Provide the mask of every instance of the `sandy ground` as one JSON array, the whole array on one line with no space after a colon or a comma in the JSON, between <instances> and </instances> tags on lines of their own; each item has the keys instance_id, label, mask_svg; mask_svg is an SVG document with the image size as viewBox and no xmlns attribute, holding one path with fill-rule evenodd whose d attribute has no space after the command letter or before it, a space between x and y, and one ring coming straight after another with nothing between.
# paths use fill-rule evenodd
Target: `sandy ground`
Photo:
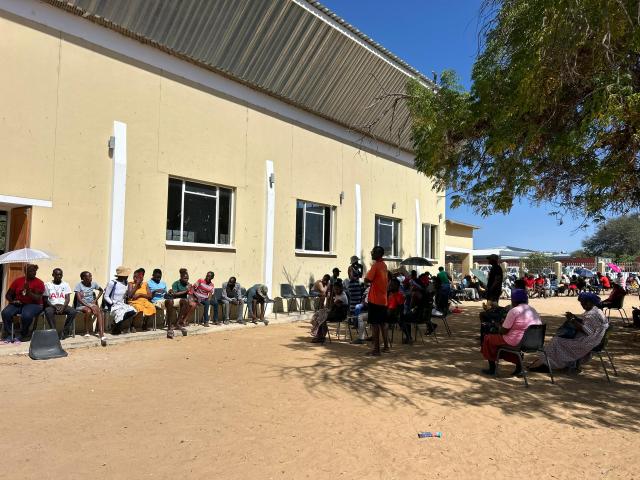
<instances>
[{"instance_id":1,"label":"sandy ground","mask_svg":"<svg viewBox=\"0 0 640 480\"><path fill-rule=\"evenodd\" d=\"M364 355L366 348L335 341L325 346L308 344L308 324L295 323L168 340L153 340L99 348L71 350L67 358L37 363L24 356L0 357L0 395L5 411L0 432L3 479L69 479L206 478L257 479L352 478L397 479L432 478L639 478L640 404L639 332L617 328L610 344L620 375L608 385L598 362L591 362L580 376L558 375L556 386L543 374L531 375L531 388L525 389L521 379L506 377L512 366L504 366L501 379L486 378L477 373L483 367L476 338L478 304L467 303L463 314L450 317L453 336L411 347L395 345L391 353L375 360ZM580 311L575 298L531 301L555 330L565 310ZM419 431L443 431L444 438L417 439Z\"/></svg>"}]
</instances>

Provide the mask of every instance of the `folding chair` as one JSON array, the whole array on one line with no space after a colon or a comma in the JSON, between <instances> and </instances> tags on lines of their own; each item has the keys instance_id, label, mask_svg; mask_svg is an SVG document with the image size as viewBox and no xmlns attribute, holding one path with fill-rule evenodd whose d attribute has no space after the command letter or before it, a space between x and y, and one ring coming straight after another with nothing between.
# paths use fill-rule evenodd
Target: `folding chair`
<instances>
[{"instance_id":1,"label":"folding chair","mask_svg":"<svg viewBox=\"0 0 640 480\"><path fill-rule=\"evenodd\" d=\"M297 297L292 286L289 284L281 284L280 288L281 294L281 298L287 300L287 314L289 315L291 308L291 303L295 304L296 311L298 310Z\"/></svg>"},{"instance_id":2,"label":"folding chair","mask_svg":"<svg viewBox=\"0 0 640 480\"><path fill-rule=\"evenodd\" d=\"M295 294L298 299L300 299L300 304L302 312L300 313L306 313L306 302L310 302L311 296L304 285L296 285L295 288Z\"/></svg>"},{"instance_id":3,"label":"folding chair","mask_svg":"<svg viewBox=\"0 0 640 480\"><path fill-rule=\"evenodd\" d=\"M552 383L555 383L551 366L549 364L548 357L544 349L544 345L546 329L546 323L539 325L530 325L525 332L519 345L514 347L510 346L503 346L498 349L496 363L496 376L498 376L498 366L501 353L506 352L511 353L517 356L521 367L525 386L529 387L526 369L524 366L524 355L527 353L541 353L544 355L546 362L549 367L549 373Z\"/></svg>"},{"instance_id":4,"label":"folding chair","mask_svg":"<svg viewBox=\"0 0 640 480\"><path fill-rule=\"evenodd\" d=\"M631 322L630 321L625 309L624 308L624 297L622 297L619 306L615 307L613 306L604 308L604 312L610 323L611 319L611 311L616 310L625 325Z\"/></svg>"},{"instance_id":5,"label":"folding chair","mask_svg":"<svg viewBox=\"0 0 640 480\"><path fill-rule=\"evenodd\" d=\"M604 353L606 354L613 369L614 375L618 376L617 370L610 354L607 349L609 335L614 326L609 325L599 345L592 349L592 353L598 355L600 359L603 368L608 382L610 383L610 379L602 354Z\"/></svg>"},{"instance_id":6,"label":"folding chair","mask_svg":"<svg viewBox=\"0 0 640 480\"><path fill-rule=\"evenodd\" d=\"M341 324L347 320L348 316L348 305L343 305L345 306L340 306L333 318L328 318L326 322L327 326L327 335L331 344L331 338L329 326L329 323L337 323L336 332L336 337L339 342L340 338L340 328ZM346 331L343 338L346 340Z\"/></svg>"},{"instance_id":7,"label":"folding chair","mask_svg":"<svg viewBox=\"0 0 640 480\"><path fill-rule=\"evenodd\" d=\"M431 310L432 306L428 304L419 315L417 319L413 318L415 320L408 322L414 326L414 338L416 342L419 335L423 345L426 345L424 341L424 335L420 329L420 325L425 325L425 330L426 336L432 335L436 341L436 343L439 343L437 335L436 328L434 328L430 333L426 333L427 327L431 318Z\"/></svg>"}]
</instances>

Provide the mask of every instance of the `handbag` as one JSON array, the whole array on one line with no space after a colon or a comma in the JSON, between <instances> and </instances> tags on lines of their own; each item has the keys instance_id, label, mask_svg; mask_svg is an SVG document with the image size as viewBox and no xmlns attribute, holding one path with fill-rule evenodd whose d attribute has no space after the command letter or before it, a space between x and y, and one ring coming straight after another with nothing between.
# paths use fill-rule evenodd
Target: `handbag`
<instances>
[{"instance_id":1,"label":"handbag","mask_svg":"<svg viewBox=\"0 0 640 480\"><path fill-rule=\"evenodd\" d=\"M576 338L577 330L573 324L568 320L559 327L556 333L556 336L567 339L571 339Z\"/></svg>"}]
</instances>

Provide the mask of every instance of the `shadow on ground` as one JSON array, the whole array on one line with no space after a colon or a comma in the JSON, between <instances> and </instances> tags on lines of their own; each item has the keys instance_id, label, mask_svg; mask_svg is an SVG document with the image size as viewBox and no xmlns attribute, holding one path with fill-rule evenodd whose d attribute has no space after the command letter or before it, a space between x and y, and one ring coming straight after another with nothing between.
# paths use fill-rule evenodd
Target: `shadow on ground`
<instances>
[{"instance_id":1,"label":"shadow on ground","mask_svg":"<svg viewBox=\"0 0 640 480\"><path fill-rule=\"evenodd\" d=\"M485 377L478 372L486 365L480 356L478 341L479 330L478 315L480 307L465 305L463 314L449 316L449 321L453 334L448 338L440 325L439 344L431 337L425 338L425 345L419 342L412 346L394 344L392 352L377 358L365 356L369 346L352 345L343 340L337 341L332 328L333 342L320 345L310 343L308 323L297 325L299 333L286 347L297 350L319 349L323 358L307 365L277 367L278 376L300 379L311 394L330 396L336 386L368 402L373 400L396 404L400 402L425 410L430 402L453 407L464 405L479 406L488 404L501 409L504 414L525 417L541 417L583 428L599 426L620 428L633 431L640 430L640 373L638 369L638 331L616 328L612 334L609 347L620 376L607 383L599 359L595 358L584 367L581 375L556 374L556 385L551 384L548 374L530 374L530 388L525 388L522 378L508 377L514 366L503 363L500 378ZM547 331L553 333L564 319L558 316L542 316L549 326Z\"/></svg>"}]
</instances>

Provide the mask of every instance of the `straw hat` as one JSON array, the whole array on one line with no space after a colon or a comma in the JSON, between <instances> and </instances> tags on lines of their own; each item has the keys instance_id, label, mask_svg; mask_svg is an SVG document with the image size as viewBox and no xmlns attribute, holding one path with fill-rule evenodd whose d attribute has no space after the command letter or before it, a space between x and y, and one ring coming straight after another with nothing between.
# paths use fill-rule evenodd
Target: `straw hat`
<instances>
[{"instance_id":1,"label":"straw hat","mask_svg":"<svg viewBox=\"0 0 640 480\"><path fill-rule=\"evenodd\" d=\"M131 273L131 269L128 267L122 266L120 266L116 268L116 276L119 277L126 277L130 275Z\"/></svg>"}]
</instances>

